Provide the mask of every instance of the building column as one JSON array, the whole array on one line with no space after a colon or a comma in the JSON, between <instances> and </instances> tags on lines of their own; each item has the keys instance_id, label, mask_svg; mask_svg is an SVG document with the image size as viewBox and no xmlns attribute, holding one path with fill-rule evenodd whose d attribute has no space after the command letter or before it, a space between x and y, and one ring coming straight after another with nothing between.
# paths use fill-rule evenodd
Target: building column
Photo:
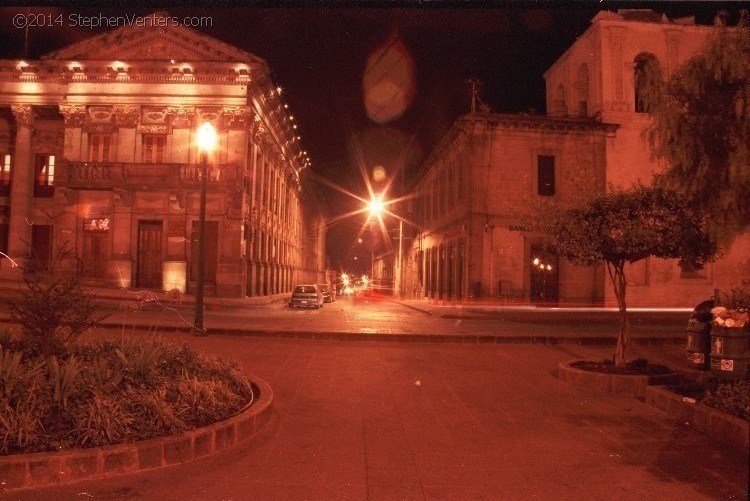
<instances>
[{"instance_id":1,"label":"building column","mask_svg":"<svg viewBox=\"0 0 750 501\"><path fill-rule=\"evenodd\" d=\"M34 118L32 105L20 104L10 106L16 122L15 152L11 186L11 211L9 223L8 254L13 258L24 256L30 251L31 227L27 219L30 213L33 190L34 168L31 146L31 135Z\"/></svg>"}]
</instances>

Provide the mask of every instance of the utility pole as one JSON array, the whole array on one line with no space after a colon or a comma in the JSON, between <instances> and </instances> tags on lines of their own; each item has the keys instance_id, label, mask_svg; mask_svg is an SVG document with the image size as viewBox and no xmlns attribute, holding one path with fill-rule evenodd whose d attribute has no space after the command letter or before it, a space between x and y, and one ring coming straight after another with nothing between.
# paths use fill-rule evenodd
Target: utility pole
<instances>
[{"instance_id":1,"label":"utility pole","mask_svg":"<svg viewBox=\"0 0 750 501\"><path fill-rule=\"evenodd\" d=\"M398 255L397 278L396 276L397 284L397 295L398 299L402 299L402 290L403 286L402 282L403 278L402 268L403 258L402 251L403 253L403 221L399 219L399 242Z\"/></svg>"}]
</instances>

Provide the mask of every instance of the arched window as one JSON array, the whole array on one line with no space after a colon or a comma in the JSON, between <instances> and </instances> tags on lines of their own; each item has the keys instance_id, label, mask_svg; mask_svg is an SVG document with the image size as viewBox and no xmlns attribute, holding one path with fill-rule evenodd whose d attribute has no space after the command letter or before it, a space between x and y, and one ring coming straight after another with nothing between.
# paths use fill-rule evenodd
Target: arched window
<instances>
[{"instance_id":1,"label":"arched window","mask_svg":"<svg viewBox=\"0 0 750 501\"><path fill-rule=\"evenodd\" d=\"M589 79L589 70L586 63L582 63L579 67L577 73L577 77L575 86L577 98L577 111L579 116L587 116L588 114Z\"/></svg>"},{"instance_id":2,"label":"arched window","mask_svg":"<svg viewBox=\"0 0 750 501\"><path fill-rule=\"evenodd\" d=\"M648 113L654 106L658 97L662 81L660 66L658 60L653 54L641 53L634 59L634 87L635 111L639 113Z\"/></svg>"},{"instance_id":3,"label":"arched window","mask_svg":"<svg viewBox=\"0 0 750 501\"><path fill-rule=\"evenodd\" d=\"M566 98L566 91L564 85L559 84L556 91L555 98L553 102L553 114L559 116L563 116L567 115Z\"/></svg>"}]
</instances>

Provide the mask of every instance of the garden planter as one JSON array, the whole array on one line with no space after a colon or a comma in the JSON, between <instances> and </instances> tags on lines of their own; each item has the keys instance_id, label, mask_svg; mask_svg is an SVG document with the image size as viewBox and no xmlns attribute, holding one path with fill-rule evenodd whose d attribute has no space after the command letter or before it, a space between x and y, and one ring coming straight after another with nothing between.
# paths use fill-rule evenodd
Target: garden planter
<instances>
[{"instance_id":1,"label":"garden planter","mask_svg":"<svg viewBox=\"0 0 750 501\"><path fill-rule=\"evenodd\" d=\"M69 449L61 451L0 456L0 494L19 489L65 484L81 480L105 477L155 469L189 461L224 450L251 439L261 432L272 416L273 392L269 385L263 380L253 377L253 381L260 389L260 396L254 403L230 418L176 435L161 437L148 440L86 449Z\"/></svg>"},{"instance_id":2,"label":"garden planter","mask_svg":"<svg viewBox=\"0 0 750 501\"><path fill-rule=\"evenodd\" d=\"M641 400L645 400L646 388L651 385L657 385L678 384L681 380L681 375L676 373L655 375L632 375L612 374L581 369L571 366L579 360L574 360L560 363L558 369L558 378L572 385L591 389L600 392L624 394L629 394Z\"/></svg>"}]
</instances>

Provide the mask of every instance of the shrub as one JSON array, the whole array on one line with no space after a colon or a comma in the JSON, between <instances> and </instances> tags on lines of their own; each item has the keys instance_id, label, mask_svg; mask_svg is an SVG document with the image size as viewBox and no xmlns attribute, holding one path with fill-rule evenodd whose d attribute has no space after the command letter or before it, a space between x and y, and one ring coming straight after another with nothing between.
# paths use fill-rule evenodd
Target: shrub
<instances>
[{"instance_id":1,"label":"shrub","mask_svg":"<svg viewBox=\"0 0 750 501\"><path fill-rule=\"evenodd\" d=\"M36 265L31 260L24 270L24 279L25 289L9 302L12 317L21 324L21 342L24 347L24 352L30 356L40 355L47 356L62 356L66 354L68 346L82 333L95 326L106 316L95 316L96 307L95 296L83 289L77 276L62 276L58 271L59 263L70 254L66 249L59 249L54 264L47 269Z\"/></svg>"},{"instance_id":2,"label":"shrub","mask_svg":"<svg viewBox=\"0 0 750 501\"><path fill-rule=\"evenodd\" d=\"M235 364L216 359L204 358L186 346L175 348L157 341L146 343L105 341L91 344L69 346L70 355L65 358L51 357L43 361L38 357L22 357L19 352L0 347L0 454L57 450L78 446L89 447L157 437L176 433L228 418L253 401L256 390Z\"/></svg>"},{"instance_id":3,"label":"shrub","mask_svg":"<svg viewBox=\"0 0 750 501\"><path fill-rule=\"evenodd\" d=\"M731 310L747 311L750 307L750 286L739 286L741 287L718 291L718 296L716 299L716 304Z\"/></svg>"},{"instance_id":4,"label":"shrub","mask_svg":"<svg viewBox=\"0 0 750 501\"><path fill-rule=\"evenodd\" d=\"M163 434L175 434L186 430L188 426L182 418L186 416L184 411L180 411L167 397L166 389L147 391L139 391L133 388L128 388L127 396L131 410L136 417L133 425L135 438L142 438L151 437Z\"/></svg>"},{"instance_id":5,"label":"shrub","mask_svg":"<svg viewBox=\"0 0 750 501\"><path fill-rule=\"evenodd\" d=\"M130 426L133 422L134 418L125 408L123 400L110 396L102 395L95 393L91 399L74 412L76 426L71 432L77 444L85 446L98 446L122 442L127 438Z\"/></svg>"},{"instance_id":6,"label":"shrub","mask_svg":"<svg viewBox=\"0 0 750 501\"><path fill-rule=\"evenodd\" d=\"M746 420L750 420L750 381L744 380L722 383L717 385L714 389L707 390L702 400L703 404L713 407L719 410Z\"/></svg>"},{"instance_id":7,"label":"shrub","mask_svg":"<svg viewBox=\"0 0 750 501\"><path fill-rule=\"evenodd\" d=\"M0 453L5 454L26 448L41 440L44 430L41 417L45 414L44 406L37 390L40 379L37 374L31 382L30 386L23 397L14 399L6 398L0 398Z\"/></svg>"},{"instance_id":8,"label":"shrub","mask_svg":"<svg viewBox=\"0 0 750 501\"><path fill-rule=\"evenodd\" d=\"M746 380L731 381L715 378L702 381L693 382L671 387L671 391L680 395L693 398L705 405L742 419L750 420L750 381Z\"/></svg>"}]
</instances>

